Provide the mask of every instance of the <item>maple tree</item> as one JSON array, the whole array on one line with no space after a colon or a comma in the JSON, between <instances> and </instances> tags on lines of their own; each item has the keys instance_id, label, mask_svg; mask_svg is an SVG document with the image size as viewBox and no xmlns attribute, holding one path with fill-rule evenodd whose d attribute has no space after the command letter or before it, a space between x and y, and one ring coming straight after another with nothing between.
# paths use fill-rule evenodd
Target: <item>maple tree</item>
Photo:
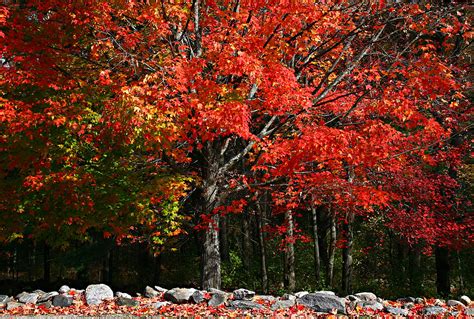
<instances>
[{"instance_id":1,"label":"maple tree","mask_svg":"<svg viewBox=\"0 0 474 319\"><path fill-rule=\"evenodd\" d=\"M202 288L221 287L219 227L223 215L241 212L247 204L259 201L251 193L270 192L275 213L285 213L284 235L289 264L298 232L293 216L299 208L330 207L331 214L344 226L344 291L351 292L352 224L355 218L375 214L387 215L387 225L410 239L431 245L471 243L472 219L457 212L464 202L456 196L457 183L451 175L459 166L467 144L450 145L450 141L467 131L470 108L463 95L465 71L458 61L462 48L472 35L464 15L455 8L442 9L429 5L386 4L381 1L201 1L80 1L66 4L52 0L3 5L0 13L0 40L3 65L0 72L2 145L2 188L8 196L2 197L1 208L12 218L1 221L2 234L28 234L40 239L47 238L50 231L77 238L96 228L107 237L146 237L159 245L181 232L180 221L197 215L202 235ZM294 290L294 269L288 269L288 289Z\"/></svg>"}]
</instances>

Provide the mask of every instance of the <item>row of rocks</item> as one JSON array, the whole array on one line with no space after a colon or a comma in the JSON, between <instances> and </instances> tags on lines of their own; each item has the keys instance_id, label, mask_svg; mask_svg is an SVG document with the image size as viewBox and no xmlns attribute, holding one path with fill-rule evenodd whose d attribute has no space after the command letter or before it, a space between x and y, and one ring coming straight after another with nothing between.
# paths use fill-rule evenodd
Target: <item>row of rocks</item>
<instances>
[{"instance_id":1,"label":"row of rocks","mask_svg":"<svg viewBox=\"0 0 474 319\"><path fill-rule=\"evenodd\" d=\"M173 304L200 304L206 302L208 306L215 307L223 306L229 309L252 310L260 310L265 309L274 310L290 308L296 305L301 305L320 313L330 313L347 314L351 311L358 310L377 312L384 312L398 316L408 316L412 308L421 309L421 315L439 315L450 311L452 315L461 311L468 315L474 315L474 305L467 296L463 296L456 300L452 299L447 301L439 300L425 304L425 299L408 297L399 299L394 303L387 302L370 292L362 292L344 297L340 297L330 291L319 291L311 293L307 291L303 291L278 297L267 295L256 295L254 291L246 289L237 289L231 293L215 289L203 291L192 288L174 288L169 290L158 286L153 287L146 286L143 297L160 299L151 305L155 308L159 308ZM85 290L77 290L64 285L57 291L46 292L39 290L31 292L22 292L13 298L5 295L0 295L0 309L10 310L30 304L49 308L53 306L58 307L69 307L77 300L84 300L87 305L98 305L105 301L114 299L116 304L120 306L135 307L140 306L139 298L134 298L127 293L119 292L114 293L110 287L104 284L89 285ZM414 307L419 304L423 307ZM137 297L142 297L140 293Z\"/></svg>"}]
</instances>

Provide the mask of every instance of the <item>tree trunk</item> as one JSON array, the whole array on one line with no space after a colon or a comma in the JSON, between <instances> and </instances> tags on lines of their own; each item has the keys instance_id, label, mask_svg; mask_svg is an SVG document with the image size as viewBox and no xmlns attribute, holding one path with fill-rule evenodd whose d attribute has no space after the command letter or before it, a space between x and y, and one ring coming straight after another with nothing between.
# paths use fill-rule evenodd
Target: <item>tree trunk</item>
<instances>
[{"instance_id":1,"label":"tree trunk","mask_svg":"<svg viewBox=\"0 0 474 319\"><path fill-rule=\"evenodd\" d=\"M447 248L441 247L436 247L435 252L436 267L436 271L437 277L436 276L437 292L438 294L446 298L450 293L450 273L449 252Z\"/></svg>"},{"instance_id":2,"label":"tree trunk","mask_svg":"<svg viewBox=\"0 0 474 319\"><path fill-rule=\"evenodd\" d=\"M423 272L421 270L421 256L420 251L416 248L411 248L409 252L409 258L408 273L410 285L410 290L417 295L420 295L422 292L421 285L422 281L422 277Z\"/></svg>"},{"instance_id":3,"label":"tree trunk","mask_svg":"<svg viewBox=\"0 0 474 319\"><path fill-rule=\"evenodd\" d=\"M337 230L336 227L335 215L330 211L329 210L330 220L330 227L329 246L328 253L327 276L327 283L330 288L334 288L334 263L336 247Z\"/></svg>"},{"instance_id":4,"label":"tree trunk","mask_svg":"<svg viewBox=\"0 0 474 319\"><path fill-rule=\"evenodd\" d=\"M250 225L250 215L248 211L245 211L242 215L243 219L242 228L243 233L242 242L242 250L243 264L246 272L249 272L250 268L250 264L252 248L251 242Z\"/></svg>"},{"instance_id":5,"label":"tree trunk","mask_svg":"<svg viewBox=\"0 0 474 319\"><path fill-rule=\"evenodd\" d=\"M268 281L266 257L266 251L265 240L263 230L265 226L266 214L266 210L262 209L262 205L257 202L257 223L259 238L260 255L261 261L261 278L262 290L264 293L268 293ZM265 199L267 196L262 197ZM266 205L266 203L263 204Z\"/></svg>"},{"instance_id":6,"label":"tree trunk","mask_svg":"<svg viewBox=\"0 0 474 319\"><path fill-rule=\"evenodd\" d=\"M318 228L317 215L318 217L317 210L312 202L311 205L312 216L313 226L313 232L314 252L314 256L315 278L315 284L316 288L320 288L320 264L321 266L320 253L318 235Z\"/></svg>"},{"instance_id":7,"label":"tree trunk","mask_svg":"<svg viewBox=\"0 0 474 319\"><path fill-rule=\"evenodd\" d=\"M218 204L218 188L217 184L218 164L217 160L213 155L211 150L209 150L209 156L208 160L209 166L207 170L203 185L203 196L202 200L203 205L202 212L210 216L204 236L201 265L202 263L201 283L203 289L207 290L211 288L219 289L221 286L221 263L220 252L219 229L219 225L220 215L213 215L213 210Z\"/></svg>"},{"instance_id":8,"label":"tree trunk","mask_svg":"<svg viewBox=\"0 0 474 319\"><path fill-rule=\"evenodd\" d=\"M50 254L50 250L49 246L45 243L43 245L43 281L44 279L45 284L49 284L51 281L51 267Z\"/></svg>"},{"instance_id":9,"label":"tree trunk","mask_svg":"<svg viewBox=\"0 0 474 319\"><path fill-rule=\"evenodd\" d=\"M343 294L347 295L352 293L352 281L353 259L352 255L353 245L353 231L352 226L354 218L354 214L350 211L348 214L346 223L344 225L344 232L346 240L345 248L344 246L343 251L343 258L342 281L342 290Z\"/></svg>"},{"instance_id":10,"label":"tree trunk","mask_svg":"<svg viewBox=\"0 0 474 319\"><path fill-rule=\"evenodd\" d=\"M289 292L293 292L296 288L295 267L295 255L293 239L294 231L294 227L293 216L291 211L286 211L285 216L287 227L286 239L285 256L285 271L284 278L285 286Z\"/></svg>"},{"instance_id":11,"label":"tree trunk","mask_svg":"<svg viewBox=\"0 0 474 319\"><path fill-rule=\"evenodd\" d=\"M229 261L230 259L229 251L227 221L227 216L221 216L220 221L220 241L221 257L222 261Z\"/></svg>"}]
</instances>

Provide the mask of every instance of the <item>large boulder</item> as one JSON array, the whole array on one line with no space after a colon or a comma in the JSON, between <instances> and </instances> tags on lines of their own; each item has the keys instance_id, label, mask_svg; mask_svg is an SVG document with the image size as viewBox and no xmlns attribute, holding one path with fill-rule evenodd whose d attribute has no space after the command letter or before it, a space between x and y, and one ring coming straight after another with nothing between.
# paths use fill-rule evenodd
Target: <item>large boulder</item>
<instances>
[{"instance_id":1,"label":"large boulder","mask_svg":"<svg viewBox=\"0 0 474 319\"><path fill-rule=\"evenodd\" d=\"M295 299L287 299L285 300L279 300L274 303L271 307L272 310L284 309L289 308L295 305Z\"/></svg>"},{"instance_id":2,"label":"large boulder","mask_svg":"<svg viewBox=\"0 0 474 319\"><path fill-rule=\"evenodd\" d=\"M464 295L459 298L459 299L464 305L469 306L471 304L471 300L468 296Z\"/></svg>"},{"instance_id":3,"label":"large boulder","mask_svg":"<svg viewBox=\"0 0 474 319\"><path fill-rule=\"evenodd\" d=\"M259 302L257 301L270 302L275 302L277 298L271 295L257 295L252 298L252 301Z\"/></svg>"},{"instance_id":4,"label":"large boulder","mask_svg":"<svg viewBox=\"0 0 474 319\"><path fill-rule=\"evenodd\" d=\"M241 288L233 291L233 295L235 300L251 300L255 295L255 293L256 292Z\"/></svg>"},{"instance_id":5,"label":"large boulder","mask_svg":"<svg viewBox=\"0 0 474 319\"><path fill-rule=\"evenodd\" d=\"M192 301L197 304L201 303L205 300L204 293L198 290L196 290L191 296L191 301Z\"/></svg>"},{"instance_id":6,"label":"large boulder","mask_svg":"<svg viewBox=\"0 0 474 319\"><path fill-rule=\"evenodd\" d=\"M314 293L323 294L331 295L335 296L336 295L335 292L331 291L326 291L322 290L324 291L317 291Z\"/></svg>"},{"instance_id":7,"label":"large boulder","mask_svg":"<svg viewBox=\"0 0 474 319\"><path fill-rule=\"evenodd\" d=\"M297 298L296 296L291 294L286 293L279 299L284 300L291 300L295 301Z\"/></svg>"},{"instance_id":8,"label":"large boulder","mask_svg":"<svg viewBox=\"0 0 474 319\"><path fill-rule=\"evenodd\" d=\"M193 295L197 290L192 288L174 288L172 289L167 291L164 295L164 299L173 303L178 304L182 304L192 302L194 302Z\"/></svg>"},{"instance_id":9,"label":"large boulder","mask_svg":"<svg viewBox=\"0 0 474 319\"><path fill-rule=\"evenodd\" d=\"M60 287L58 291L60 294L64 294L70 291L72 289L69 287L70 286L64 285Z\"/></svg>"},{"instance_id":10,"label":"large boulder","mask_svg":"<svg viewBox=\"0 0 474 319\"><path fill-rule=\"evenodd\" d=\"M171 303L167 301L163 301L165 302L157 302L153 304L153 307L156 309L160 309L162 307L170 305Z\"/></svg>"},{"instance_id":11,"label":"large boulder","mask_svg":"<svg viewBox=\"0 0 474 319\"><path fill-rule=\"evenodd\" d=\"M54 296L52 300L52 305L58 307L68 307L72 305L73 303L73 298L69 297L66 295L56 295L58 296Z\"/></svg>"},{"instance_id":12,"label":"large boulder","mask_svg":"<svg viewBox=\"0 0 474 319\"><path fill-rule=\"evenodd\" d=\"M161 293L165 293L168 289L163 288L159 286L154 286L155 290Z\"/></svg>"},{"instance_id":13,"label":"large boulder","mask_svg":"<svg viewBox=\"0 0 474 319\"><path fill-rule=\"evenodd\" d=\"M248 300L233 300L235 301L231 301L229 305L230 308L234 308L247 310L256 309L264 309L264 305L263 307L261 304Z\"/></svg>"},{"instance_id":14,"label":"large boulder","mask_svg":"<svg viewBox=\"0 0 474 319\"><path fill-rule=\"evenodd\" d=\"M146 286L144 295L148 298L154 298L159 296L160 294L160 292L159 292L153 288L149 286Z\"/></svg>"},{"instance_id":15,"label":"large boulder","mask_svg":"<svg viewBox=\"0 0 474 319\"><path fill-rule=\"evenodd\" d=\"M36 304L38 300L39 296L39 294L37 293L31 293L23 292L16 296L16 298L17 300L22 303L27 304Z\"/></svg>"},{"instance_id":16,"label":"large boulder","mask_svg":"<svg viewBox=\"0 0 474 319\"><path fill-rule=\"evenodd\" d=\"M370 292L359 292L361 293L356 293L355 296L361 300L366 301L373 301L377 300L377 296L374 294Z\"/></svg>"},{"instance_id":17,"label":"large boulder","mask_svg":"<svg viewBox=\"0 0 474 319\"><path fill-rule=\"evenodd\" d=\"M379 302L374 300L370 301L363 301L361 300L356 302L356 306L358 306L364 309L369 309L375 311L381 310L384 309L384 305L383 304Z\"/></svg>"},{"instance_id":18,"label":"large boulder","mask_svg":"<svg viewBox=\"0 0 474 319\"><path fill-rule=\"evenodd\" d=\"M446 304L447 304L447 306L459 308L460 306L460 308L464 308L466 307L462 302L455 300L448 300Z\"/></svg>"},{"instance_id":19,"label":"large boulder","mask_svg":"<svg viewBox=\"0 0 474 319\"><path fill-rule=\"evenodd\" d=\"M337 310L337 313L346 314L345 300L344 298L340 298L336 296L325 294L311 293L305 295L297 300L298 304L300 304L319 312L331 313L333 310Z\"/></svg>"},{"instance_id":20,"label":"large boulder","mask_svg":"<svg viewBox=\"0 0 474 319\"><path fill-rule=\"evenodd\" d=\"M220 306L226 302L228 298L228 296L227 294L223 292L218 292L220 293L212 293L211 299L208 301L208 305L214 307Z\"/></svg>"},{"instance_id":21,"label":"large boulder","mask_svg":"<svg viewBox=\"0 0 474 319\"><path fill-rule=\"evenodd\" d=\"M112 289L108 286L104 284L93 284L95 285L90 285L86 288L85 292L85 296L87 304L90 305L96 305L101 304L104 300L108 299L112 299L114 295Z\"/></svg>"},{"instance_id":22,"label":"large boulder","mask_svg":"<svg viewBox=\"0 0 474 319\"><path fill-rule=\"evenodd\" d=\"M298 292L294 294L296 297L297 298L301 298L305 295L309 294L309 292L307 291L302 291Z\"/></svg>"},{"instance_id":23,"label":"large boulder","mask_svg":"<svg viewBox=\"0 0 474 319\"><path fill-rule=\"evenodd\" d=\"M0 304L6 304L7 302L11 300L11 298L7 295L0 295Z\"/></svg>"},{"instance_id":24,"label":"large boulder","mask_svg":"<svg viewBox=\"0 0 474 319\"><path fill-rule=\"evenodd\" d=\"M42 303L48 301L52 299L56 296L60 294L59 293L55 291L53 291L51 292L45 293L40 296L39 297L37 301L38 303Z\"/></svg>"},{"instance_id":25,"label":"large boulder","mask_svg":"<svg viewBox=\"0 0 474 319\"><path fill-rule=\"evenodd\" d=\"M13 301L9 301L6 306L6 310L9 311L7 310L12 310L17 308L21 308L25 306L23 305L25 304Z\"/></svg>"},{"instance_id":26,"label":"large boulder","mask_svg":"<svg viewBox=\"0 0 474 319\"><path fill-rule=\"evenodd\" d=\"M132 299L132 296L130 294L121 292L116 292L115 295L118 298L123 298Z\"/></svg>"}]
</instances>

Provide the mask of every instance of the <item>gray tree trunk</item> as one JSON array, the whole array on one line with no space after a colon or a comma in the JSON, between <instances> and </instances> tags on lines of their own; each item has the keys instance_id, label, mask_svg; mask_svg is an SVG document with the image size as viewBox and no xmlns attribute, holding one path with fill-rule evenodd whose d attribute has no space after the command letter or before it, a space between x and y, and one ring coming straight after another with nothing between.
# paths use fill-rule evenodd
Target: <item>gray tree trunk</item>
<instances>
[{"instance_id":1,"label":"gray tree trunk","mask_svg":"<svg viewBox=\"0 0 474 319\"><path fill-rule=\"evenodd\" d=\"M344 225L344 230L346 242L345 248L344 246L343 251L343 258L342 281L342 290L343 294L347 295L352 293L352 282L353 262L353 258L352 254L353 250L353 230L352 226L354 218L354 214L350 211L348 214L346 223Z\"/></svg>"},{"instance_id":2,"label":"gray tree trunk","mask_svg":"<svg viewBox=\"0 0 474 319\"><path fill-rule=\"evenodd\" d=\"M317 210L313 203L311 203L311 207L313 224L313 231L314 253L314 258L315 276L316 288L320 288L320 270L321 266L320 253L319 245L318 232L318 227L317 216L318 218Z\"/></svg>"},{"instance_id":3,"label":"gray tree trunk","mask_svg":"<svg viewBox=\"0 0 474 319\"><path fill-rule=\"evenodd\" d=\"M332 288L334 288L334 263L336 247L336 242L337 234L336 223L334 214L330 211L329 210L330 220L330 230L328 255L327 274L327 285Z\"/></svg>"},{"instance_id":4,"label":"gray tree trunk","mask_svg":"<svg viewBox=\"0 0 474 319\"><path fill-rule=\"evenodd\" d=\"M263 205L257 202L257 223L259 238L260 255L261 265L261 273L262 279L261 277L262 290L264 293L268 293L268 276L267 271L266 252L266 248L264 235L263 230L265 226L267 216L266 215L266 205L268 204L264 203ZM264 200L266 199L266 196L263 196Z\"/></svg>"},{"instance_id":5,"label":"gray tree trunk","mask_svg":"<svg viewBox=\"0 0 474 319\"><path fill-rule=\"evenodd\" d=\"M293 292L296 287L295 264L295 253L293 241L289 240L286 244L285 251L285 272L284 277L285 285L288 291ZM294 228L293 215L291 211L286 211L285 215L285 219L287 224L287 234L286 232L287 239L291 239L294 234Z\"/></svg>"}]
</instances>

